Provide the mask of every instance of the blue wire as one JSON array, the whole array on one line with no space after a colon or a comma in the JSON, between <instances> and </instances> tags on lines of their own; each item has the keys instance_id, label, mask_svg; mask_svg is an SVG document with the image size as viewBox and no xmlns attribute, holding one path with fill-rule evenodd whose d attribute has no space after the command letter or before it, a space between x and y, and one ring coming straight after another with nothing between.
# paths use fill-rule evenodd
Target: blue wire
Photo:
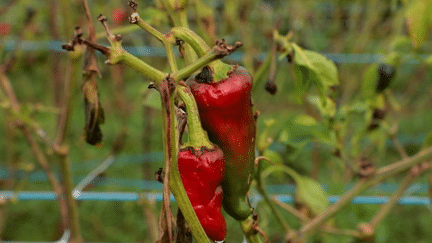
<instances>
[{"instance_id":1,"label":"blue wire","mask_svg":"<svg viewBox=\"0 0 432 243\"><path fill-rule=\"evenodd\" d=\"M26 40L19 42L12 40L3 41L5 50L10 51L18 48L25 51L63 51L61 45L66 43L57 40L41 41L34 41ZM383 63L385 59L385 56L380 54L357 54L335 53L321 53L336 63L366 64L377 63ZM123 48L130 53L136 56L157 57L166 57L165 48L159 47L139 46L139 47L125 45ZM241 62L243 59L243 52L236 52L228 56L223 59L235 62ZM267 54L265 53L258 54L257 60L262 61L264 60ZM420 63L416 60L411 60L410 63ZM419 55L423 58L427 58L429 55ZM175 50L175 55L179 54L177 50Z\"/></svg>"},{"instance_id":2,"label":"blue wire","mask_svg":"<svg viewBox=\"0 0 432 243\"><path fill-rule=\"evenodd\" d=\"M162 193L147 193L117 192L82 192L74 198L78 200L89 201L87 200L108 201L138 201L141 197L145 197L148 200L162 201ZM0 196L6 199L12 199L14 198L25 201L32 200L42 200L51 201L56 200L56 194L53 192L38 191L40 192L21 192L15 193L12 191L0 191ZM389 197L381 196L357 196L352 201L353 204L385 204L389 202ZM401 205L430 205L430 197L410 197L403 197L399 199L398 204ZM280 201L286 203L294 203L294 198L290 195L282 195L273 195ZM328 196L329 203L336 203L342 196ZM254 194L250 197L251 201L262 201L262 196ZM173 195L171 195L171 200L174 201Z\"/></svg>"}]
</instances>

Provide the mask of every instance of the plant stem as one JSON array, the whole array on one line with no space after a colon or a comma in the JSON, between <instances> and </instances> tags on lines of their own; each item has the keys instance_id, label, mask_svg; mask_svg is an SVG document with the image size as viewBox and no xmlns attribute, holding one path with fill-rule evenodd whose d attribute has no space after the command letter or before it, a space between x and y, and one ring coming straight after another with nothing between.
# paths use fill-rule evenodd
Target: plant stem
<instances>
[{"instance_id":1,"label":"plant stem","mask_svg":"<svg viewBox=\"0 0 432 243\"><path fill-rule=\"evenodd\" d=\"M162 103L164 107L162 110L164 119L164 134L170 136L164 136L165 141L164 146L165 154L170 158L165 158L170 160L169 172L166 169L165 174L169 173L169 181L169 185L173 194L191 229L194 236L199 243L208 243L210 242L196 215L187 195L181 180L180 174L178 168L178 158L179 144L177 132L177 126L174 103L174 95L166 93L167 88L162 89L162 85L161 88Z\"/></svg>"},{"instance_id":2,"label":"plant stem","mask_svg":"<svg viewBox=\"0 0 432 243\"><path fill-rule=\"evenodd\" d=\"M269 71L270 65L272 61L273 57L273 47L267 54L266 58L263 64L260 65L258 69L254 74L253 76L254 84L252 88L253 92L256 92L258 86L262 87L261 86L262 81L265 80L265 74Z\"/></svg>"},{"instance_id":3,"label":"plant stem","mask_svg":"<svg viewBox=\"0 0 432 243\"><path fill-rule=\"evenodd\" d=\"M171 70L171 72L175 72L178 70L173 50L173 46L175 42L175 40L170 34L166 35L164 35L142 19L137 12L136 12L134 12L131 17L131 22L136 24L140 27L145 30L162 42L165 48L168 60ZM136 4L134 3L135 4L133 8L136 11Z\"/></svg>"},{"instance_id":4,"label":"plant stem","mask_svg":"<svg viewBox=\"0 0 432 243\"><path fill-rule=\"evenodd\" d=\"M70 57L66 65L67 65L67 69L64 78L65 76L62 105L61 112L59 116L59 123L58 121L59 126L55 143L59 145L62 144L67 136L69 125L70 117L72 113L72 101L77 79L76 80L76 75L80 63L79 59L71 59Z\"/></svg>"},{"instance_id":5,"label":"plant stem","mask_svg":"<svg viewBox=\"0 0 432 243\"><path fill-rule=\"evenodd\" d=\"M192 31L186 28L180 27L175 27L171 29L171 33L176 37L184 41L192 47L197 54L199 58L204 57L211 49L207 44L202 38ZM214 82L217 82L227 77L227 73L233 68L231 66L226 64L219 60L215 60L207 65L212 69Z\"/></svg>"},{"instance_id":6,"label":"plant stem","mask_svg":"<svg viewBox=\"0 0 432 243\"><path fill-rule=\"evenodd\" d=\"M166 39L164 35L142 19L137 12L135 12L131 15L131 19L133 19L133 23L137 24L140 27L148 32L153 36L163 43Z\"/></svg>"},{"instance_id":7,"label":"plant stem","mask_svg":"<svg viewBox=\"0 0 432 243\"><path fill-rule=\"evenodd\" d=\"M149 65L145 62L133 55L123 50L119 58L119 61L127 65L149 79L157 84L159 84L165 77L167 75L157 69Z\"/></svg>"},{"instance_id":8,"label":"plant stem","mask_svg":"<svg viewBox=\"0 0 432 243\"><path fill-rule=\"evenodd\" d=\"M123 26L112 29L112 33L115 34L123 34L132 32L141 29L137 26L133 25L126 25L128 26ZM100 32L96 34L96 39L100 39L107 36L106 35L105 32Z\"/></svg>"},{"instance_id":9,"label":"plant stem","mask_svg":"<svg viewBox=\"0 0 432 243\"><path fill-rule=\"evenodd\" d=\"M213 49L212 50L192 64L185 67L177 72L173 74L173 79L177 82L178 82L188 77L194 73L194 72L199 70L206 66L211 62L221 57L219 52Z\"/></svg>"},{"instance_id":10,"label":"plant stem","mask_svg":"<svg viewBox=\"0 0 432 243\"><path fill-rule=\"evenodd\" d=\"M381 222L388 214L393 207L397 204L398 200L402 195L411 183L414 180L422 173L426 170L424 170L420 171L420 165L415 165L411 170L405 177L403 181L400 185L398 189L391 197L388 203L387 204L382 206L377 214L371 219L370 223L374 228L381 223Z\"/></svg>"},{"instance_id":11,"label":"plant stem","mask_svg":"<svg viewBox=\"0 0 432 243\"><path fill-rule=\"evenodd\" d=\"M61 173L63 177L64 191L68 206L68 213L70 222L71 238L71 242L81 243L83 240L81 234L77 207L75 199L72 194L73 186L73 178L71 170L71 165L69 159L69 151L66 140L69 127L69 123L72 112L73 89L76 83L76 75L79 65L79 59L71 59L70 57L65 76L64 90L63 97L63 105L61 113L59 116L59 128L56 140L54 143L57 149L55 151L60 161Z\"/></svg>"},{"instance_id":12,"label":"plant stem","mask_svg":"<svg viewBox=\"0 0 432 243\"><path fill-rule=\"evenodd\" d=\"M68 208L67 203L64 197L64 193L63 189L55 177L49 165L47 158L38 144L34 139L27 127L23 126L21 129L26 139L30 146L37 161L44 171L53 190L56 194L60 209L60 214L62 222L63 230L67 229L70 225L70 221L68 215Z\"/></svg>"},{"instance_id":13,"label":"plant stem","mask_svg":"<svg viewBox=\"0 0 432 243\"><path fill-rule=\"evenodd\" d=\"M197 105L192 94L190 90L187 86L179 86L178 93L181 98L186 104L187 116L187 123L189 131L188 136L188 142L183 146L188 147L192 147L198 150L202 147L213 148L214 146L210 141L208 137L207 133L202 127L200 119Z\"/></svg>"},{"instance_id":14,"label":"plant stem","mask_svg":"<svg viewBox=\"0 0 432 243\"><path fill-rule=\"evenodd\" d=\"M211 49L203 39L191 30L187 28L183 27L173 27L170 32L171 33L176 37L184 41L190 45L194 50L198 57L201 57L211 50Z\"/></svg>"},{"instance_id":15,"label":"plant stem","mask_svg":"<svg viewBox=\"0 0 432 243\"><path fill-rule=\"evenodd\" d=\"M25 123L21 122L20 127L35 156L37 161L43 169L47 176L49 182L51 186L56 193L59 204L61 218L64 229L66 229L70 224L68 216L68 211L67 204L63 197L63 190L59 183L56 179L42 150L34 139ZM8 98L11 103L12 110L18 114L20 108L19 104L9 80L4 73L0 69L0 86L5 92Z\"/></svg>"},{"instance_id":16,"label":"plant stem","mask_svg":"<svg viewBox=\"0 0 432 243\"><path fill-rule=\"evenodd\" d=\"M375 185L383 180L392 176L396 174L404 171L415 165L420 163L432 156L432 147L430 147L421 151L415 155L380 169L376 173L376 174L370 177L361 179L359 182L336 203L332 205L323 213L319 215L312 220L307 224L302 227L298 232L298 238L300 241L305 241L312 232L314 231L322 224L339 211L345 206L350 203L353 198L365 190Z\"/></svg>"},{"instance_id":17,"label":"plant stem","mask_svg":"<svg viewBox=\"0 0 432 243\"><path fill-rule=\"evenodd\" d=\"M262 176L263 175L259 172L262 171L262 163L260 159L258 162L258 166L255 178L257 185L256 187L258 191L263 197L266 203L267 203L271 210L273 214L276 218L279 223L287 234L290 234L292 231L291 227L290 227L277 210L273 202L269 197L264 187L265 187Z\"/></svg>"},{"instance_id":18,"label":"plant stem","mask_svg":"<svg viewBox=\"0 0 432 243\"><path fill-rule=\"evenodd\" d=\"M239 221L240 225L245 237L246 237L248 243L261 243L261 238L260 240L259 236L255 230L253 229L254 221L251 215L248 218L242 221Z\"/></svg>"},{"instance_id":19,"label":"plant stem","mask_svg":"<svg viewBox=\"0 0 432 243\"><path fill-rule=\"evenodd\" d=\"M357 237L360 235L358 231L354 230L346 229L339 229L331 227L324 225L323 225L318 229L322 232L332 234L346 235L350 236ZM277 198L273 198L273 202L279 206L292 214L305 223L311 220L310 219L304 214L299 211L293 207L287 204L280 202Z\"/></svg>"},{"instance_id":20,"label":"plant stem","mask_svg":"<svg viewBox=\"0 0 432 243\"><path fill-rule=\"evenodd\" d=\"M58 155L60 161L61 173L63 177L64 188L65 188L66 199L68 203L68 213L70 221L71 237L71 242L75 243L79 243L83 242L81 235L78 213L77 204L76 206L76 201L72 194L73 188L73 182L72 173L70 167L71 167L68 155L69 154L68 149L63 148L64 152Z\"/></svg>"},{"instance_id":21,"label":"plant stem","mask_svg":"<svg viewBox=\"0 0 432 243\"><path fill-rule=\"evenodd\" d=\"M157 84L160 84L161 80L165 79L166 74L151 66L145 62L124 50L121 45L121 37L113 35L109 29L104 16L100 15L98 18L104 27L106 36L110 43L111 47L109 48L100 45L95 43L83 40L83 43L87 45L100 51L100 52L108 57L106 63L114 65L121 62L129 66Z\"/></svg>"},{"instance_id":22,"label":"plant stem","mask_svg":"<svg viewBox=\"0 0 432 243\"><path fill-rule=\"evenodd\" d=\"M162 0L162 2L171 18L174 24L174 26L184 27L185 28L189 28L186 11L186 6L183 6L183 9L173 9L169 1L170 0ZM189 65L195 62L197 58L195 52L194 54L193 50L189 44L185 44L184 47L184 56L186 64L187 65Z\"/></svg>"}]
</instances>

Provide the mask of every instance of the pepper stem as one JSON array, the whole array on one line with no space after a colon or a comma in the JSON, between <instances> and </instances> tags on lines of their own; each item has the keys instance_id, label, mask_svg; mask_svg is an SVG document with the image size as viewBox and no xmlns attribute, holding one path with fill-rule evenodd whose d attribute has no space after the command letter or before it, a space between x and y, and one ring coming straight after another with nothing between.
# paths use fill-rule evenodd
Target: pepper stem
<instances>
[{"instance_id":1,"label":"pepper stem","mask_svg":"<svg viewBox=\"0 0 432 243\"><path fill-rule=\"evenodd\" d=\"M187 86L179 85L178 93L181 98L186 104L187 118L187 125L189 130L188 135L188 142L183 146L187 147L191 147L196 150L200 150L202 146L208 148L213 148L214 146L210 141L208 137L207 133L202 127L199 116L198 108L196 103L190 90Z\"/></svg>"},{"instance_id":2,"label":"pepper stem","mask_svg":"<svg viewBox=\"0 0 432 243\"><path fill-rule=\"evenodd\" d=\"M202 38L192 31L186 28L180 27L175 27L171 29L171 33L176 37L184 41L192 47L198 56L200 58L206 55L211 49L207 44ZM219 60L216 60L208 64L213 73L213 82L217 82L228 77L228 72L232 70L233 66L226 64Z\"/></svg>"}]
</instances>

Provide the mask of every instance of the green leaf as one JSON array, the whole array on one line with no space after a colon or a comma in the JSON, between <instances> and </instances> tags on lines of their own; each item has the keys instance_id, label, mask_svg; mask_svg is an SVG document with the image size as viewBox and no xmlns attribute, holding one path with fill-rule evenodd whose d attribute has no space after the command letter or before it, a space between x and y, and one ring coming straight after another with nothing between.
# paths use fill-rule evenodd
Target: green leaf
<instances>
[{"instance_id":1,"label":"green leaf","mask_svg":"<svg viewBox=\"0 0 432 243\"><path fill-rule=\"evenodd\" d=\"M364 101L357 101L353 103L353 104L346 107L346 111L349 112L355 112L362 113L368 110L369 110L369 105Z\"/></svg>"},{"instance_id":2,"label":"green leaf","mask_svg":"<svg viewBox=\"0 0 432 243\"><path fill-rule=\"evenodd\" d=\"M291 137L288 130L284 130L280 133L279 137L279 141L282 143L286 144L290 144L291 142Z\"/></svg>"},{"instance_id":3,"label":"green leaf","mask_svg":"<svg viewBox=\"0 0 432 243\"><path fill-rule=\"evenodd\" d=\"M294 123L295 124L299 125L299 129L316 138L321 142L326 144L332 147L336 147L336 141L332 136L330 133L329 129L327 128L323 125L317 122L313 117L306 115L300 115L296 117L295 116Z\"/></svg>"},{"instance_id":4,"label":"green leaf","mask_svg":"<svg viewBox=\"0 0 432 243\"><path fill-rule=\"evenodd\" d=\"M300 125L307 126L315 126L317 123L317 121L312 117L308 115L300 115L295 118L294 122Z\"/></svg>"},{"instance_id":5,"label":"green leaf","mask_svg":"<svg viewBox=\"0 0 432 243\"><path fill-rule=\"evenodd\" d=\"M266 119L264 122L265 126L264 130L259 136L257 143L258 150L261 152L266 150L270 145L273 141L269 134L271 130L275 124L275 120L273 119Z\"/></svg>"},{"instance_id":6,"label":"green leaf","mask_svg":"<svg viewBox=\"0 0 432 243\"><path fill-rule=\"evenodd\" d=\"M278 165L282 165L283 161L283 159L281 155L275 151L267 149L263 154L263 156L270 160L273 164L270 163L266 160L260 160L261 166L259 166L260 170L258 173L262 173L263 172L270 167L274 166L274 164ZM278 172L274 172L273 175L275 177L281 181L283 180L283 173L280 171L276 171Z\"/></svg>"},{"instance_id":7,"label":"green leaf","mask_svg":"<svg viewBox=\"0 0 432 243\"><path fill-rule=\"evenodd\" d=\"M413 46L411 41L410 40L407 36L397 36L392 42L390 45L390 49L392 52L405 53L409 53L413 50Z\"/></svg>"},{"instance_id":8,"label":"green leaf","mask_svg":"<svg viewBox=\"0 0 432 243\"><path fill-rule=\"evenodd\" d=\"M282 156L278 153L272 150L268 149L265 152L264 150L263 156L267 158L274 163L279 165L282 164L283 160Z\"/></svg>"},{"instance_id":9,"label":"green leaf","mask_svg":"<svg viewBox=\"0 0 432 243\"><path fill-rule=\"evenodd\" d=\"M308 50L304 50L294 43L292 44L295 53L294 58L295 64L300 65L312 70L317 76L317 79L325 86L332 86L339 85L339 83L336 65L332 61L326 57L316 52Z\"/></svg>"},{"instance_id":10,"label":"green leaf","mask_svg":"<svg viewBox=\"0 0 432 243\"><path fill-rule=\"evenodd\" d=\"M162 106L161 101L161 99L159 93L154 90L147 90L144 92L148 92L145 96L143 102L143 103L145 106L160 110Z\"/></svg>"},{"instance_id":11,"label":"green leaf","mask_svg":"<svg viewBox=\"0 0 432 243\"><path fill-rule=\"evenodd\" d=\"M369 135L370 140L374 143L376 148L377 148L380 155L384 154L386 149L386 143L388 135L386 130L384 129L377 129L370 132ZM381 125L383 125L382 123Z\"/></svg>"},{"instance_id":12,"label":"green leaf","mask_svg":"<svg viewBox=\"0 0 432 243\"><path fill-rule=\"evenodd\" d=\"M319 183L310 178L302 176L298 176L296 181L297 185L296 192L296 200L301 203L307 205L315 215L322 213L327 208L329 204L327 200L326 195L324 191L321 187Z\"/></svg>"},{"instance_id":13,"label":"green leaf","mask_svg":"<svg viewBox=\"0 0 432 243\"><path fill-rule=\"evenodd\" d=\"M329 97L325 96L326 102L321 101L321 97L315 96L309 96L308 99L309 103L310 103L316 106L320 112L320 114L324 117L334 117L334 116L336 113L336 105L334 101Z\"/></svg>"},{"instance_id":14,"label":"green leaf","mask_svg":"<svg viewBox=\"0 0 432 243\"><path fill-rule=\"evenodd\" d=\"M431 26L432 6L432 0L425 0L423 1L412 1L410 6L408 8L406 14L409 35L413 44L416 48L423 44L427 38L429 30Z\"/></svg>"},{"instance_id":15,"label":"green leaf","mask_svg":"<svg viewBox=\"0 0 432 243\"><path fill-rule=\"evenodd\" d=\"M308 206L315 215L322 213L329 205L326 194L321 187L319 183L308 177L300 175L295 171L288 167L281 165L273 166L269 168L263 173L263 177L268 175L274 172L282 171L292 177L295 182L297 186L295 195L297 201L304 204Z\"/></svg>"},{"instance_id":16,"label":"green leaf","mask_svg":"<svg viewBox=\"0 0 432 243\"><path fill-rule=\"evenodd\" d=\"M294 74L296 81L295 85L298 96L300 102L309 86L310 81L314 82L322 98L322 102L326 102L325 98L328 87L339 85L337 70L336 66L331 60L320 54L309 50L304 50L294 43L292 45L295 54L294 57L294 63L293 68Z\"/></svg>"},{"instance_id":17,"label":"green leaf","mask_svg":"<svg viewBox=\"0 0 432 243\"><path fill-rule=\"evenodd\" d=\"M372 103L373 107L380 109L384 109L386 105L386 98L384 94L380 93L381 94L378 94L375 98L373 105Z\"/></svg>"},{"instance_id":18,"label":"green leaf","mask_svg":"<svg viewBox=\"0 0 432 243\"><path fill-rule=\"evenodd\" d=\"M362 82L361 85L361 90L365 98L371 98L375 95L376 89L376 81L378 77L377 68L378 70L378 64L373 64L368 67L363 76Z\"/></svg>"},{"instance_id":19,"label":"green leaf","mask_svg":"<svg viewBox=\"0 0 432 243\"><path fill-rule=\"evenodd\" d=\"M309 87L311 79L312 79L313 75L308 68L300 65L294 64L293 66L292 64L293 75L294 73L295 82L296 96L297 102L301 104L304 96Z\"/></svg>"}]
</instances>

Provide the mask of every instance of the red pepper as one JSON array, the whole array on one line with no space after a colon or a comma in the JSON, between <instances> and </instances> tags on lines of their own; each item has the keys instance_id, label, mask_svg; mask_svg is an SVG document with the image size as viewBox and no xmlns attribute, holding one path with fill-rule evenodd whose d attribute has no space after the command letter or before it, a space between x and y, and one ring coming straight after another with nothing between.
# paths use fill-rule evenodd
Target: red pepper
<instances>
[{"instance_id":1,"label":"red pepper","mask_svg":"<svg viewBox=\"0 0 432 243\"><path fill-rule=\"evenodd\" d=\"M226 227L226 223L221 211L222 201L223 196L221 184L223 179L225 162L222 150L217 147L211 150L203 147L201 151L197 151L190 147L180 149L178 160L178 166L184 188L202 226L210 239L216 241L220 241L224 240L227 231Z\"/></svg>"},{"instance_id":2,"label":"red pepper","mask_svg":"<svg viewBox=\"0 0 432 243\"><path fill-rule=\"evenodd\" d=\"M222 184L224 193L223 204L224 208L230 216L238 220L243 220L252 214L252 209L248 203L246 195L249 189L254 169L253 163L255 158L255 140L256 126L252 109L251 93L253 80L252 77L245 68L236 65L233 70L228 73L228 77L217 82L213 82L210 70L206 68L200 73L189 78L187 82L191 89L197 103L203 128L207 131L211 141L218 145L223 151L225 155L226 165L226 175Z\"/></svg>"},{"instance_id":3,"label":"red pepper","mask_svg":"<svg viewBox=\"0 0 432 243\"><path fill-rule=\"evenodd\" d=\"M225 167L225 160L223 151L217 146L211 143L201 125L197 108L189 89L184 86L180 86L179 95L186 104L187 116L187 122L189 130L188 142L180 149L178 157L178 168L183 185L193 208L204 230L210 239L217 241L224 241L227 232L226 223L221 211L223 196L221 184L224 177Z\"/></svg>"}]
</instances>

